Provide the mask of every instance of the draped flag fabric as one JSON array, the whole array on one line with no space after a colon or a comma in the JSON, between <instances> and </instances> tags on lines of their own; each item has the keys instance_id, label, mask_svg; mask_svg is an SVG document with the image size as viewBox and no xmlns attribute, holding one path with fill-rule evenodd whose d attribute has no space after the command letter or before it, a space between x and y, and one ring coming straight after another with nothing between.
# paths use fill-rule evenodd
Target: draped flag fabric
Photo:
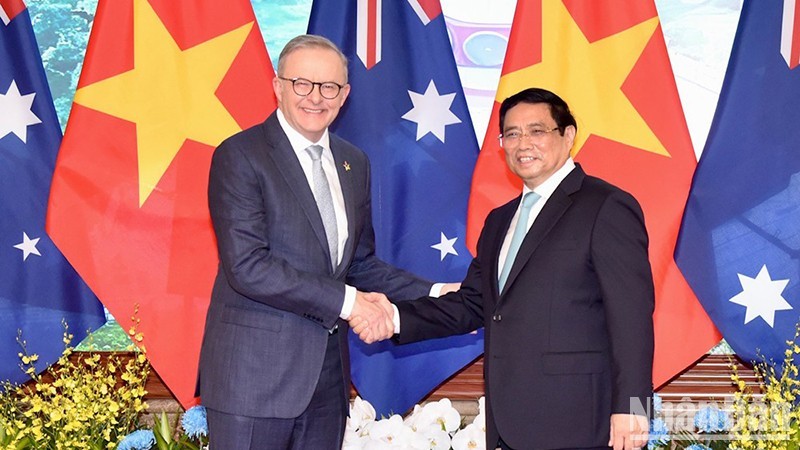
<instances>
[{"instance_id":1,"label":"draped flag fabric","mask_svg":"<svg viewBox=\"0 0 800 450\"><path fill-rule=\"evenodd\" d=\"M532 0L518 2L492 116L473 178L469 208L468 237L470 248L474 247L486 216L491 209L506 202L521 193L521 183L506 167L502 151L498 143L498 120L499 102L511 95L528 87L541 87L555 92L569 104L577 120L578 132L572 154L589 174L602 178L633 194L643 207L650 240L650 256L656 287L655 331L656 335L654 382L656 386L663 384L705 353L719 341L719 336L675 264L673 254L682 212L696 162L669 61L656 9L652 0Z\"/></svg>"},{"instance_id":2,"label":"draped flag fabric","mask_svg":"<svg viewBox=\"0 0 800 450\"><path fill-rule=\"evenodd\" d=\"M708 313L736 353L744 359L755 360L761 355L782 362L787 340L793 338L800 311L800 268L798 262L800 211L800 41L800 2L793 0L749 1L745 0L731 56L711 130L695 176L686 209L676 254L678 264Z\"/></svg>"},{"instance_id":3,"label":"draped flag fabric","mask_svg":"<svg viewBox=\"0 0 800 450\"><path fill-rule=\"evenodd\" d=\"M365 150L371 160L373 210L377 252L382 259L424 277L437 281L461 281L472 258L465 245L466 208L470 182L478 148L438 0L383 1L351 0L346 2L314 1L308 32L326 36L339 45L348 57L351 94L331 130ZM483 353L483 339L480 333L399 346L387 342L366 346L351 334L351 356L353 381L360 395L372 403L379 415L391 412L403 413L446 379Z\"/></svg>"},{"instance_id":4,"label":"draped flag fabric","mask_svg":"<svg viewBox=\"0 0 800 450\"><path fill-rule=\"evenodd\" d=\"M102 306L45 233L45 208L61 136L61 132L28 12L22 0L0 0L0 379L19 383L29 378L20 368L21 361L18 355L22 350L15 340L20 330L29 354L38 354L37 370L57 360L64 349L62 320L66 321L75 345L85 337L88 329L98 329L105 321Z\"/></svg>"},{"instance_id":5,"label":"draped flag fabric","mask_svg":"<svg viewBox=\"0 0 800 450\"><path fill-rule=\"evenodd\" d=\"M264 120L276 105L270 84L274 74L249 0L176 2L168 0L100 0L71 114L55 171L46 227L59 247L114 316L126 327L136 305L149 361L183 406L193 403L200 344L217 261L216 249L207 204L208 173L213 149L226 137Z\"/></svg>"}]
</instances>

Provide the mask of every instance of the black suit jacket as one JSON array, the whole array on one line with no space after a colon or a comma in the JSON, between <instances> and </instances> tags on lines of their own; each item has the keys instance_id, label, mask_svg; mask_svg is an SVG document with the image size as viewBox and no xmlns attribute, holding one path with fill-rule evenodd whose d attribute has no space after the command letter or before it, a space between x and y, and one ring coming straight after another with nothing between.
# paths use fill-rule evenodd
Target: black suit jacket
<instances>
[{"instance_id":1,"label":"black suit jacket","mask_svg":"<svg viewBox=\"0 0 800 450\"><path fill-rule=\"evenodd\" d=\"M303 170L274 113L263 123L228 138L215 151L211 164L209 184L209 206L217 241L220 263L211 298L201 350L199 374L199 391L204 405L223 412L254 417L293 418L301 414L308 405L320 375L330 329L338 324L344 371L343 397L349 395L349 360L347 352L347 324L339 319L347 283L363 291L380 291L394 297L417 297L428 293L432 284L388 265L375 256L371 211L369 164L365 153L331 133L330 142L345 202L349 237L342 252L342 261L334 272L331 267L323 223Z\"/></svg>"},{"instance_id":2,"label":"black suit jacket","mask_svg":"<svg viewBox=\"0 0 800 450\"><path fill-rule=\"evenodd\" d=\"M397 339L402 343L461 333L485 326L485 368L487 423L487 448L494 448L500 435L512 448L527 449L579 448L607 446L611 413L631 413L631 400L646 405L652 394L652 378L654 289L647 251L648 241L641 209L633 197L610 184L585 174L578 165L560 184L536 218L522 244L502 294L497 289L499 251L519 203L520 197L492 211L486 220L473 261L459 291L438 299L424 298L399 304L401 331Z\"/></svg>"}]
</instances>

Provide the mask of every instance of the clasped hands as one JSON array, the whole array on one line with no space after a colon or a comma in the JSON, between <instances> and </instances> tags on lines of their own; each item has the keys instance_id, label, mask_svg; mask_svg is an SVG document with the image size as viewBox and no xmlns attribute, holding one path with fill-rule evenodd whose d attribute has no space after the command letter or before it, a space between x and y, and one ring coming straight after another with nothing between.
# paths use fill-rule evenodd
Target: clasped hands
<instances>
[{"instance_id":1,"label":"clasped hands","mask_svg":"<svg viewBox=\"0 0 800 450\"><path fill-rule=\"evenodd\" d=\"M394 309L385 294L375 292L365 293L358 290L352 312L348 320L350 326L363 342L369 344L390 338L394 333L394 321L393 323Z\"/></svg>"},{"instance_id":2,"label":"clasped hands","mask_svg":"<svg viewBox=\"0 0 800 450\"><path fill-rule=\"evenodd\" d=\"M369 344L390 338L395 332L394 314L396 310L389 301L385 294L375 292L365 293L357 290L356 300L348 321L350 326L363 342ZM433 296L440 296L452 292L459 291L461 283L444 283L438 286L438 293L432 293ZM437 285L433 285L435 290Z\"/></svg>"}]
</instances>

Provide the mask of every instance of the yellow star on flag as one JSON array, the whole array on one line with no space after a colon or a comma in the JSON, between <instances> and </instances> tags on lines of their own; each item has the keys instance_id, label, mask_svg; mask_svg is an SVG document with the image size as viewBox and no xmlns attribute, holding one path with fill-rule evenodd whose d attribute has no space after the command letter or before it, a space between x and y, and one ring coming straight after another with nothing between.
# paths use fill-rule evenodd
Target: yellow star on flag
<instances>
[{"instance_id":1,"label":"yellow star on flag","mask_svg":"<svg viewBox=\"0 0 800 450\"><path fill-rule=\"evenodd\" d=\"M579 123L579 131L572 150L573 156L577 155L588 138L592 134L660 155L669 156L668 152L623 92L622 85L657 28L658 18L649 19L621 32L590 43L575 22L561 1L549 0L542 2L542 62L508 74L502 77L496 98L501 100L532 85L551 90L565 98Z\"/></svg>"},{"instance_id":2,"label":"yellow star on flag","mask_svg":"<svg viewBox=\"0 0 800 450\"><path fill-rule=\"evenodd\" d=\"M215 92L226 74L253 26L252 22L184 50L180 48L149 3L144 0L134 0L134 69L78 89L75 96L76 103L135 123L138 149L139 206L143 206L187 138L213 147L241 129L230 113L216 96Z\"/></svg>"}]
</instances>

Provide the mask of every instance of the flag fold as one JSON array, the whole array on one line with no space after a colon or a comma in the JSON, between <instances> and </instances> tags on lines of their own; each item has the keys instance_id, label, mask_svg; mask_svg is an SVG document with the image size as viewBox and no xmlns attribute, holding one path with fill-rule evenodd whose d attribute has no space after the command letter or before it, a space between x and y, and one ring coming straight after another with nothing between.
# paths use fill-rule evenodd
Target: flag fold
<instances>
[{"instance_id":1,"label":"flag fold","mask_svg":"<svg viewBox=\"0 0 800 450\"><path fill-rule=\"evenodd\" d=\"M383 1L351 0L344 2L314 1L309 24L309 33L326 36L338 45L349 59L349 80L353 90L331 130L366 151L371 161L373 210L378 256L394 265L435 281L461 281L472 258L465 245L466 208L471 176L478 151L477 143L438 0ZM360 395L372 403L378 414L404 413L437 386L483 352L482 332L397 347L388 342L367 346L351 335L351 357L353 381Z\"/></svg>"}]
</instances>

